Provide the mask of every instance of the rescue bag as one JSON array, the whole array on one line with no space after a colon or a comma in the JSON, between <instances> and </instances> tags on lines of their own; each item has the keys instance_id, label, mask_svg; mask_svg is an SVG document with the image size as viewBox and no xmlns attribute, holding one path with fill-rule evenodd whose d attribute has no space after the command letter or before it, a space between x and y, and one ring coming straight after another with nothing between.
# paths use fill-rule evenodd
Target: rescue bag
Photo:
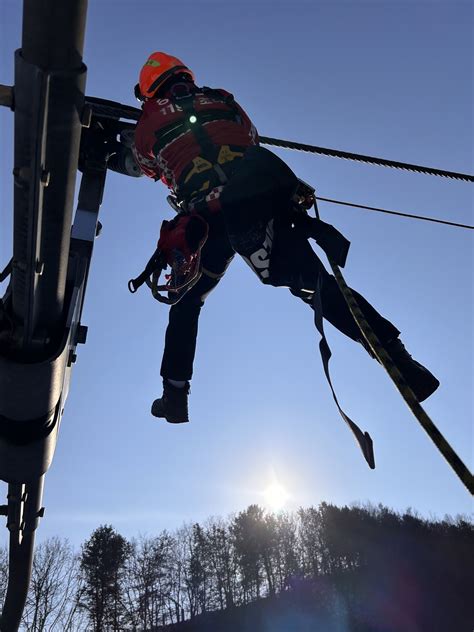
<instances>
[{"instance_id":1,"label":"rescue bag","mask_svg":"<svg viewBox=\"0 0 474 632\"><path fill-rule=\"evenodd\" d=\"M172 305L178 302L197 282L202 275L201 264L201 251L208 237L208 224L199 214L193 214L179 213L172 221L164 220L161 226L157 247L142 273L128 282L129 292L134 293L145 283L150 289L154 298L160 302ZM159 284L161 274L169 265L170 271L165 277L165 283ZM166 292L169 296L163 296L160 292Z\"/></svg>"}]
</instances>

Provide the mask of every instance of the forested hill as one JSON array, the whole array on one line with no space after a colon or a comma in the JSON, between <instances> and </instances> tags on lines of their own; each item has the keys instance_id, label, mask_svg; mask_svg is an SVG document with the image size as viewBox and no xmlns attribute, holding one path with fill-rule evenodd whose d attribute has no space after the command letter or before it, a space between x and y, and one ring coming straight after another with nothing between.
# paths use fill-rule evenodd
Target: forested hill
<instances>
[{"instance_id":1,"label":"forested hill","mask_svg":"<svg viewBox=\"0 0 474 632\"><path fill-rule=\"evenodd\" d=\"M402 515L383 507L338 507L324 503L292 513L269 514L255 504L235 515L187 525L171 533L166 531L129 541L108 525L98 527L77 553L68 542L55 537L37 546L30 591L24 614L22 632L49 630L53 632L307 632L471 632L474 628L474 563L474 524L466 518L427 520L408 512ZM7 570L7 549L0 549L0 600L5 594Z\"/></svg>"},{"instance_id":2,"label":"forested hill","mask_svg":"<svg viewBox=\"0 0 474 632\"><path fill-rule=\"evenodd\" d=\"M419 519L410 512L401 516L383 507L369 509L353 508L337 508L324 503L317 509L301 510L295 518L292 547L285 550L284 538L269 539L269 531L258 531L258 508L252 507L238 515L246 520L248 531L246 540L258 548L262 580L261 593L267 596L257 599L255 593L249 603L226 608L222 611L204 612L182 623L155 629L172 632L471 632L474 628L474 532L472 524L464 520L435 522ZM276 580L278 564L286 557L286 563L293 559L293 571L281 585L271 584L270 577ZM266 567L274 567L265 580ZM257 563L253 585L258 580ZM267 555L271 562L264 563Z\"/></svg>"},{"instance_id":3,"label":"forested hill","mask_svg":"<svg viewBox=\"0 0 474 632\"><path fill-rule=\"evenodd\" d=\"M404 579L397 578L393 568L386 569L382 575L377 577L368 572L358 571L308 581L291 591L286 591L273 597L266 597L250 604L202 614L181 623L152 629L169 632L472 632L474 621L472 598L472 572L469 579L470 584L463 582L463 576L446 575L444 567L426 567L424 572L412 571L408 562L403 570Z\"/></svg>"},{"instance_id":4,"label":"forested hill","mask_svg":"<svg viewBox=\"0 0 474 632\"><path fill-rule=\"evenodd\" d=\"M444 523L423 523L409 516L399 520L392 514L386 512L386 532L382 522L377 529L364 532L364 527L352 533L333 524L335 548L328 548L327 553L332 556L339 545L346 549L339 549L339 559L333 558L334 567L327 573L294 575L283 592L247 604L202 614L181 623L152 629L170 632L472 632L474 628L474 547L472 526L462 522L455 526ZM353 568L348 568L352 556L356 550L359 541L358 561Z\"/></svg>"}]
</instances>

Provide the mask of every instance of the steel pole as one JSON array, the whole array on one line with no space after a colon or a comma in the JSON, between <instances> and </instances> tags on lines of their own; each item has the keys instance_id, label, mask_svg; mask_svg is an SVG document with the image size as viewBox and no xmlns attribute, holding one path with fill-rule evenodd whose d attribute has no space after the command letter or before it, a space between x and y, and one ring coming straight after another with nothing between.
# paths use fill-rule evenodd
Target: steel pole
<instances>
[{"instance_id":1,"label":"steel pole","mask_svg":"<svg viewBox=\"0 0 474 632\"><path fill-rule=\"evenodd\" d=\"M75 181L79 151L86 70L82 62L87 0L24 0L22 48L16 53L14 99L15 116L14 201L14 237L12 287L12 308L19 330L22 352L40 357L43 349L54 337L63 315Z\"/></svg>"},{"instance_id":2,"label":"steel pole","mask_svg":"<svg viewBox=\"0 0 474 632\"><path fill-rule=\"evenodd\" d=\"M9 574L8 585L3 609L0 621L0 632L18 632L28 592L34 552L35 533L41 514L41 508L44 480L44 476L31 484L9 484L7 526L10 532L9 559Z\"/></svg>"}]
</instances>

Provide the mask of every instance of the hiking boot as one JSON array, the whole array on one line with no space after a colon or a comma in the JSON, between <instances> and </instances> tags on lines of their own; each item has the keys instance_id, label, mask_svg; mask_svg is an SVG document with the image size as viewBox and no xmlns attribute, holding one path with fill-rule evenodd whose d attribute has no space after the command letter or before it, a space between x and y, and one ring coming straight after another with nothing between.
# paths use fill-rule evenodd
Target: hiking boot
<instances>
[{"instance_id":1,"label":"hiking boot","mask_svg":"<svg viewBox=\"0 0 474 632\"><path fill-rule=\"evenodd\" d=\"M190 385L187 381L184 387L178 387L174 386L165 379L163 381L163 393L162 397L154 401L151 408L151 414L156 417L160 418L164 418L170 423L184 423L189 422L188 411L188 395L190 391Z\"/></svg>"},{"instance_id":2,"label":"hiking boot","mask_svg":"<svg viewBox=\"0 0 474 632\"><path fill-rule=\"evenodd\" d=\"M385 345L386 350L412 390L417 398L420 403L428 398L439 386L439 381L429 370L412 358L399 338L396 338Z\"/></svg>"}]
</instances>

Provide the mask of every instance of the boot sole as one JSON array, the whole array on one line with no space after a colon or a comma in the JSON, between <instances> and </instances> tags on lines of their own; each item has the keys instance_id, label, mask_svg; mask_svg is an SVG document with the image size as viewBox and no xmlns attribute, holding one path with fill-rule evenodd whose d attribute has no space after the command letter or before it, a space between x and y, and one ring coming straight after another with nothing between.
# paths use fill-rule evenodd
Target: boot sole
<instances>
[{"instance_id":1,"label":"boot sole","mask_svg":"<svg viewBox=\"0 0 474 632\"><path fill-rule=\"evenodd\" d=\"M159 410L159 406L155 406L155 402L153 402L151 409L151 414L156 418L165 419L168 423L175 424L189 423L189 419L184 419L175 418L167 416Z\"/></svg>"}]
</instances>

